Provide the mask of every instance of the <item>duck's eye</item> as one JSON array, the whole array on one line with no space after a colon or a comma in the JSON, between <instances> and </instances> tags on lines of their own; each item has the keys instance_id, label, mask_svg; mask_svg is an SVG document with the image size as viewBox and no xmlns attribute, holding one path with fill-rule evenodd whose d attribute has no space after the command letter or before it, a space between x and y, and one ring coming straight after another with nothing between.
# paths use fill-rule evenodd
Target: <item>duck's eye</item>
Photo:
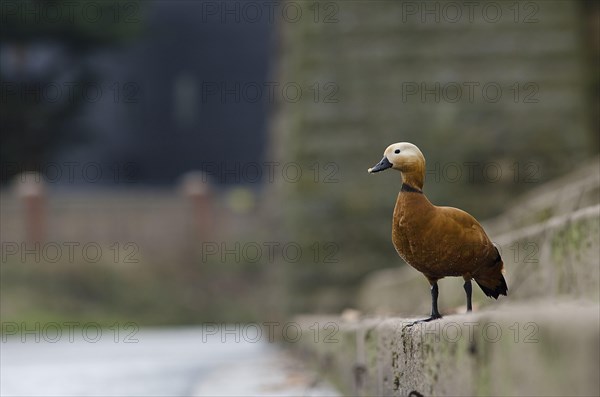
<instances>
[{"instance_id":1,"label":"duck's eye","mask_svg":"<svg viewBox=\"0 0 600 397\"><path fill-rule=\"evenodd\" d=\"M400 153L400 149L396 149L394 152L395 154L399 154Z\"/></svg>"}]
</instances>

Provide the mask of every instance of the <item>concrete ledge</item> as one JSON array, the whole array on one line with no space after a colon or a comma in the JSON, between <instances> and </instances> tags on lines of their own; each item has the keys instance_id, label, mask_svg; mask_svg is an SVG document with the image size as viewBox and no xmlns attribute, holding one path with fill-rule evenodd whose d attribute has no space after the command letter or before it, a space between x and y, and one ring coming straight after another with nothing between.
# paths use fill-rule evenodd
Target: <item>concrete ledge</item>
<instances>
[{"instance_id":1,"label":"concrete ledge","mask_svg":"<svg viewBox=\"0 0 600 397\"><path fill-rule=\"evenodd\" d=\"M302 328L302 340L292 345L296 352L317 365L321 373L325 375L347 395L369 396L472 395L506 396L517 395L555 396L600 395L600 385L597 375L600 371L600 308L597 304L575 301L552 304L502 305L493 309L469 314L448 316L438 321L409 325L415 319L387 318L366 318L350 321L339 317L303 316L296 319Z\"/></svg>"},{"instance_id":2,"label":"concrete ledge","mask_svg":"<svg viewBox=\"0 0 600 397\"><path fill-rule=\"evenodd\" d=\"M600 204L565 215L553 218L543 223L505 234L496 238L495 242L501 247L507 275L510 300L525 300L545 296L552 297L585 298L595 302L600 302Z\"/></svg>"},{"instance_id":3,"label":"concrete ledge","mask_svg":"<svg viewBox=\"0 0 600 397\"><path fill-rule=\"evenodd\" d=\"M508 210L499 216L484 223L484 228L494 235L507 233L513 230L520 229L537 223L546 221L551 218L574 212L585 207L594 206L600 203L600 158L596 157L575 171L558 179L548 182L541 186L520 197Z\"/></svg>"}]
</instances>

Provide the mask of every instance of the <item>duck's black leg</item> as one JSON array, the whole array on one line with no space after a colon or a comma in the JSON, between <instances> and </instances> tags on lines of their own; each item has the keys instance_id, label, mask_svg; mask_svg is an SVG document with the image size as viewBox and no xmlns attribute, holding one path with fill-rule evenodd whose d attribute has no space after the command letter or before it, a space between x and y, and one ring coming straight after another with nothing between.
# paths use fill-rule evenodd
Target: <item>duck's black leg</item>
<instances>
[{"instance_id":1,"label":"duck's black leg","mask_svg":"<svg viewBox=\"0 0 600 397\"><path fill-rule=\"evenodd\" d=\"M437 281L433 281L431 285L431 290L432 306L431 317L425 321L428 321L441 318L442 317L439 312L438 309L438 286Z\"/></svg>"},{"instance_id":2,"label":"duck's black leg","mask_svg":"<svg viewBox=\"0 0 600 397\"><path fill-rule=\"evenodd\" d=\"M467 312L471 312L472 310L472 284L470 278L469 280L465 280L464 287L466 293L467 301Z\"/></svg>"},{"instance_id":3,"label":"duck's black leg","mask_svg":"<svg viewBox=\"0 0 600 397\"><path fill-rule=\"evenodd\" d=\"M429 279L431 286L431 293L432 303L431 316L425 319L415 321L409 324L409 326L424 322L428 322L442 317L438 310L438 304L437 306L438 296L438 287L437 280L433 280Z\"/></svg>"}]
</instances>

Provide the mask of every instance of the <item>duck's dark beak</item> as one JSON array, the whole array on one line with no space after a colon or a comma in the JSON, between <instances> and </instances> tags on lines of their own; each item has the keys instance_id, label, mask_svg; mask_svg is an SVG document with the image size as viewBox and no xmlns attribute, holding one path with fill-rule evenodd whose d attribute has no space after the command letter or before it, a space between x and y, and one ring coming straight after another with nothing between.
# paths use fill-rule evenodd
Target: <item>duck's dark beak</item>
<instances>
[{"instance_id":1,"label":"duck's dark beak","mask_svg":"<svg viewBox=\"0 0 600 397\"><path fill-rule=\"evenodd\" d=\"M376 165L373 167L368 169L369 174L370 173L374 173L382 171L392 167L392 162L391 164L385 155L382 160Z\"/></svg>"}]
</instances>

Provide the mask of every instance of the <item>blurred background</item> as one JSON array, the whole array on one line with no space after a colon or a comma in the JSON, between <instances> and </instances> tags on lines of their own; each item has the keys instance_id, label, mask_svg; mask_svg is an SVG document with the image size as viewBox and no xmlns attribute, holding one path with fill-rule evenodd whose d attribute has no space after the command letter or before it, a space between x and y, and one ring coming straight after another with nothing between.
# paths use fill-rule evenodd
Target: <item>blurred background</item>
<instances>
[{"instance_id":1,"label":"blurred background","mask_svg":"<svg viewBox=\"0 0 600 397\"><path fill-rule=\"evenodd\" d=\"M408 141L419 145L429 161L426 190L433 203L460 206L480 219L498 215L516 194L569 171L598 152L597 88L598 9L594 2L555 1L531 4L501 18L488 14L461 18L451 9L425 12L427 3L341 2L270 4L231 2L69 2L5 1L2 6L1 76L2 80L2 315L4 319L38 319L40 315L63 318L93 317L108 322L121 317L150 324L242 321L307 309L340 310L355 303L353 290L367 272L399 263L389 241L389 219L398 187L396 178L377 179L365 173L391 142Z\"/></svg>"},{"instance_id":2,"label":"blurred background","mask_svg":"<svg viewBox=\"0 0 600 397\"><path fill-rule=\"evenodd\" d=\"M428 161L425 191L433 203L461 207L483 221L507 210L519 195L566 174L598 155L598 68L599 6L593 1L482 2L471 12L465 4L423 1L295 1L279 2L203 1L2 1L0 9L1 250L1 321L30 324L42 321L93 321L107 327L118 321L150 326L282 321L298 313L335 313L358 306L359 286L371 272L402 265L390 242L390 217L400 183L398 174L368 175L366 169L379 161L386 146L404 140L420 146Z\"/></svg>"},{"instance_id":3,"label":"blurred background","mask_svg":"<svg viewBox=\"0 0 600 397\"><path fill-rule=\"evenodd\" d=\"M207 321L247 321L307 310L335 311L354 306L355 287L368 272L400 263L389 241L389 219L398 187L397 175L375 178L365 172L391 142L408 141L419 145L428 160L426 192L434 203L463 207L481 220L499 214L517 194L569 171L598 152L598 8L595 2L550 1L505 8L502 18L483 8L461 16L441 3L331 2L258 3L185 1L66 2L6 1L2 3L1 79L2 183L2 319L29 321L44 318L92 318L107 323L121 317L147 324L186 324Z\"/></svg>"}]
</instances>

